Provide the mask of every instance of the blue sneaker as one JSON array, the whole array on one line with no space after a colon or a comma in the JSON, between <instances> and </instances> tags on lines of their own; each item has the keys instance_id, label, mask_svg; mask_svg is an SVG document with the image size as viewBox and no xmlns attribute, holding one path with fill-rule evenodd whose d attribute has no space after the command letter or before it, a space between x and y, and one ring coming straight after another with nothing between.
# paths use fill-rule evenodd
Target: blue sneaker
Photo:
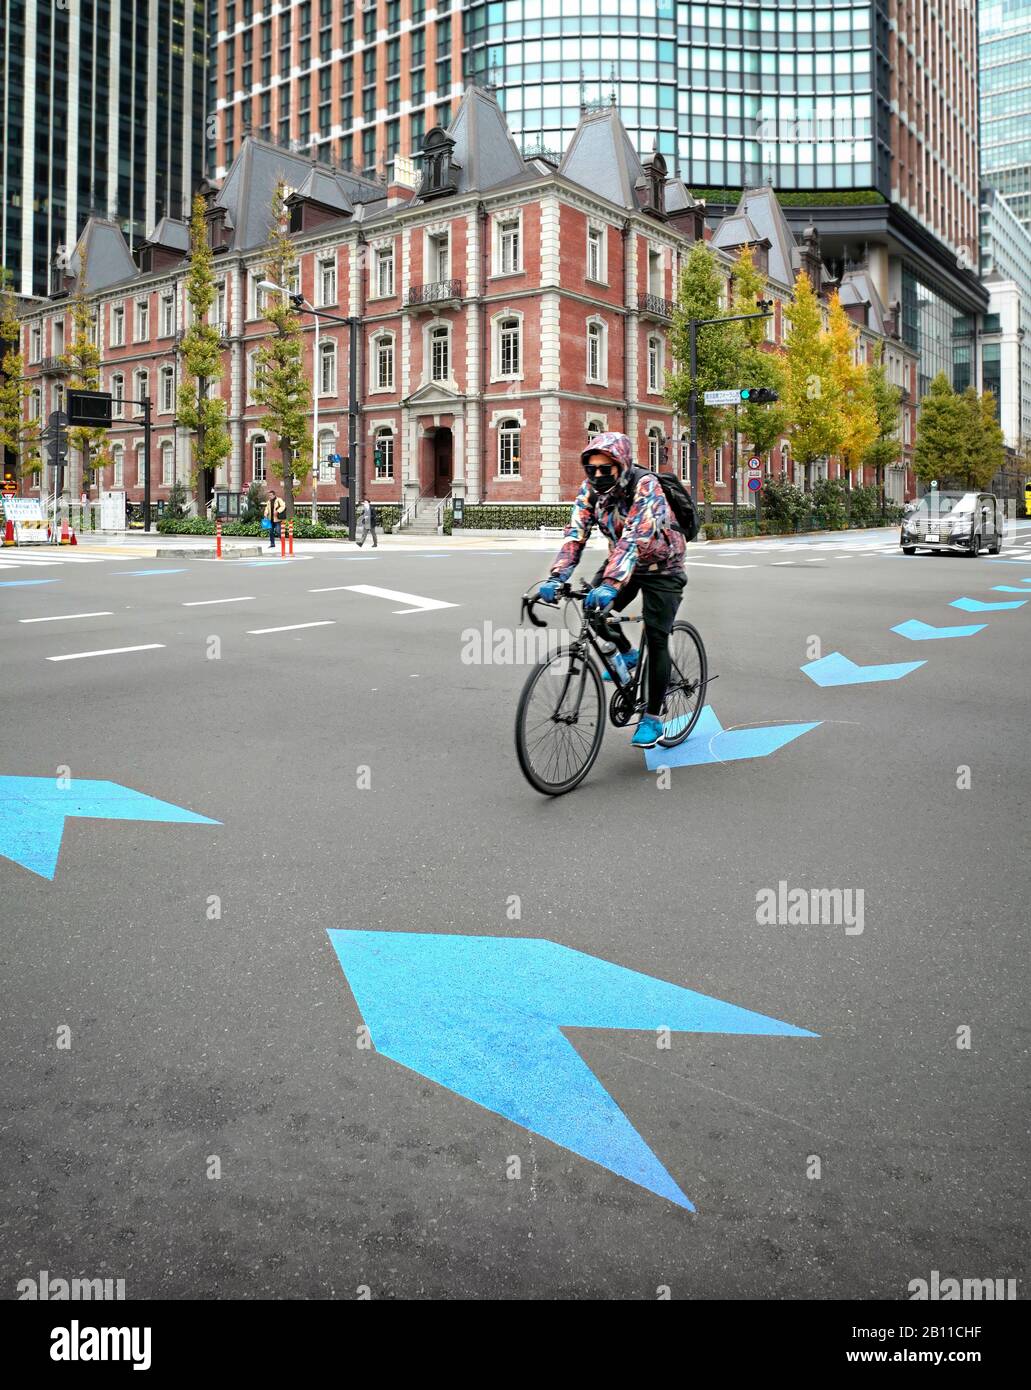
<instances>
[{"instance_id":1,"label":"blue sneaker","mask_svg":"<svg viewBox=\"0 0 1031 1390\"><path fill-rule=\"evenodd\" d=\"M628 676L632 675L637 665L639 658L639 651L636 649L632 649L627 653L622 655L622 660ZM607 670L602 673L602 680L611 682L612 678Z\"/></svg>"},{"instance_id":2,"label":"blue sneaker","mask_svg":"<svg viewBox=\"0 0 1031 1390\"><path fill-rule=\"evenodd\" d=\"M646 714L642 717L631 742L634 747L643 748L650 748L655 747L662 736L664 728L662 720L657 717Z\"/></svg>"}]
</instances>

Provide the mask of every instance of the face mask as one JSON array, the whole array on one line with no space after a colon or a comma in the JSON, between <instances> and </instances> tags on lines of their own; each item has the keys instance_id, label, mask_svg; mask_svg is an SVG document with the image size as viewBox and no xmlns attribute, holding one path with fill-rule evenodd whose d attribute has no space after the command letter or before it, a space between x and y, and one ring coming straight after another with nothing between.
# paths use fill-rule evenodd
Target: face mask
<instances>
[{"instance_id":1,"label":"face mask","mask_svg":"<svg viewBox=\"0 0 1031 1390\"><path fill-rule=\"evenodd\" d=\"M592 481L592 485L595 491L599 493L606 493L612 489L616 483L616 477L612 474L605 476L606 475L596 476Z\"/></svg>"}]
</instances>

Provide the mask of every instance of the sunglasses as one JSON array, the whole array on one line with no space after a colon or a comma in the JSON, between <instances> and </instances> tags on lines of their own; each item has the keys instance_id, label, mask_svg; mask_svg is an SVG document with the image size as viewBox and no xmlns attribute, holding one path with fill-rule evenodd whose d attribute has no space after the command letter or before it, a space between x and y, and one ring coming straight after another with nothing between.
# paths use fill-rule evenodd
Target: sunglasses
<instances>
[{"instance_id":1,"label":"sunglasses","mask_svg":"<svg viewBox=\"0 0 1031 1390\"><path fill-rule=\"evenodd\" d=\"M616 472L616 466L611 464L609 465L585 465L585 470L591 477L602 476L608 476Z\"/></svg>"}]
</instances>

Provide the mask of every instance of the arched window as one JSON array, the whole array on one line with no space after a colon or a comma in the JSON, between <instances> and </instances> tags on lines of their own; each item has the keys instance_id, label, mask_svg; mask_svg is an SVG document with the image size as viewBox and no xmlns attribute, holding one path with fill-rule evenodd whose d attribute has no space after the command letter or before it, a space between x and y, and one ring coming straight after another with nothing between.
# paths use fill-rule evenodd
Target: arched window
<instances>
[{"instance_id":1,"label":"arched window","mask_svg":"<svg viewBox=\"0 0 1031 1390\"><path fill-rule=\"evenodd\" d=\"M118 489L124 487L124 446L119 443L113 445L111 450L112 464L112 487Z\"/></svg>"},{"instance_id":2,"label":"arched window","mask_svg":"<svg viewBox=\"0 0 1031 1390\"><path fill-rule=\"evenodd\" d=\"M648 467L653 471L657 471L661 465L662 435L658 428L653 426L648 431L647 437L648 455Z\"/></svg>"},{"instance_id":3,"label":"arched window","mask_svg":"<svg viewBox=\"0 0 1031 1390\"><path fill-rule=\"evenodd\" d=\"M790 466L790 453L788 444L785 441L781 446L781 473L786 479L788 475ZM766 466L765 470L766 476L770 476L772 471L771 459L769 457L766 462Z\"/></svg>"},{"instance_id":4,"label":"arched window","mask_svg":"<svg viewBox=\"0 0 1031 1390\"><path fill-rule=\"evenodd\" d=\"M374 439L374 454L375 476L377 481L394 479L394 437L392 431L388 426L377 430Z\"/></svg>"},{"instance_id":5,"label":"arched window","mask_svg":"<svg viewBox=\"0 0 1031 1390\"><path fill-rule=\"evenodd\" d=\"M174 481L174 454L172 442L166 440L160 445L161 459L161 472L162 486L170 487Z\"/></svg>"},{"instance_id":6,"label":"arched window","mask_svg":"<svg viewBox=\"0 0 1031 1390\"><path fill-rule=\"evenodd\" d=\"M123 418L124 414L125 380L124 374L116 373L111 378L112 414L113 418Z\"/></svg>"},{"instance_id":7,"label":"arched window","mask_svg":"<svg viewBox=\"0 0 1031 1390\"><path fill-rule=\"evenodd\" d=\"M260 435L253 438L252 445L252 480L262 482L266 480L267 474L266 470L267 444L265 437Z\"/></svg>"},{"instance_id":8,"label":"arched window","mask_svg":"<svg viewBox=\"0 0 1031 1390\"><path fill-rule=\"evenodd\" d=\"M714 451L713 463L714 465L714 483L719 486L722 486L724 482L724 470L723 449L723 445L717 445Z\"/></svg>"},{"instance_id":9,"label":"arched window","mask_svg":"<svg viewBox=\"0 0 1031 1390\"><path fill-rule=\"evenodd\" d=\"M138 443L136 447L137 486L143 487L145 483L145 449L143 443Z\"/></svg>"},{"instance_id":10,"label":"arched window","mask_svg":"<svg viewBox=\"0 0 1031 1390\"><path fill-rule=\"evenodd\" d=\"M605 379L604 326L598 321L589 321L587 328L587 381L597 383L603 383Z\"/></svg>"},{"instance_id":11,"label":"arched window","mask_svg":"<svg viewBox=\"0 0 1031 1390\"><path fill-rule=\"evenodd\" d=\"M498 323L497 338L497 377L514 377L519 375L521 368L521 342L520 323L518 317L502 318Z\"/></svg>"},{"instance_id":12,"label":"arched window","mask_svg":"<svg viewBox=\"0 0 1031 1390\"><path fill-rule=\"evenodd\" d=\"M249 353L247 357L246 395L249 402L255 402L258 382L258 350Z\"/></svg>"},{"instance_id":13,"label":"arched window","mask_svg":"<svg viewBox=\"0 0 1031 1390\"><path fill-rule=\"evenodd\" d=\"M680 451L680 468L682 479L689 480L690 473L690 436L686 433L682 433L679 443Z\"/></svg>"},{"instance_id":14,"label":"arched window","mask_svg":"<svg viewBox=\"0 0 1031 1390\"><path fill-rule=\"evenodd\" d=\"M597 418L589 420L587 428L588 441L592 440L598 433L603 433L605 429L603 421Z\"/></svg>"},{"instance_id":15,"label":"arched window","mask_svg":"<svg viewBox=\"0 0 1031 1390\"><path fill-rule=\"evenodd\" d=\"M433 381L446 381L450 375L450 329L444 325L437 325L430 331L430 376Z\"/></svg>"},{"instance_id":16,"label":"arched window","mask_svg":"<svg viewBox=\"0 0 1031 1390\"><path fill-rule=\"evenodd\" d=\"M500 477L516 477L520 476L521 440L519 420L514 419L505 419L498 425L498 471Z\"/></svg>"},{"instance_id":17,"label":"arched window","mask_svg":"<svg viewBox=\"0 0 1031 1390\"><path fill-rule=\"evenodd\" d=\"M175 370L169 366L160 368L159 377L159 389L158 410L162 413L171 413L175 407Z\"/></svg>"},{"instance_id":18,"label":"arched window","mask_svg":"<svg viewBox=\"0 0 1031 1390\"><path fill-rule=\"evenodd\" d=\"M141 402L149 397L150 381L149 370L138 370L134 376L134 394L137 402ZM137 403L134 408L136 416L143 416L143 406Z\"/></svg>"},{"instance_id":19,"label":"arched window","mask_svg":"<svg viewBox=\"0 0 1031 1390\"><path fill-rule=\"evenodd\" d=\"M371 390L389 391L394 389L394 339L392 334L384 333L374 337L371 358L372 379Z\"/></svg>"},{"instance_id":20,"label":"arched window","mask_svg":"<svg viewBox=\"0 0 1031 1390\"><path fill-rule=\"evenodd\" d=\"M335 479L335 464L330 462L330 455L335 454L335 439L332 431L320 431L318 454L318 481L332 483Z\"/></svg>"},{"instance_id":21,"label":"arched window","mask_svg":"<svg viewBox=\"0 0 1031 1390\"><path fill-rule=\"evenodd\" d=\"M337 352L335 342L329 341L320 343L319 384L319 396L335 396L337 392Z\"/></svg>"}]
</instances>

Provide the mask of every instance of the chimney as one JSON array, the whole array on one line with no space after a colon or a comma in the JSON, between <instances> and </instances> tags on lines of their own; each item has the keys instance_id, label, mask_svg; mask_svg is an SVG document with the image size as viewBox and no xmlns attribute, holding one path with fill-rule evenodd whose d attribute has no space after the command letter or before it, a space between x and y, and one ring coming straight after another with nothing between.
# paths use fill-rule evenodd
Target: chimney
<instances>
[{"instance_id":1,"label":"chimney","mask_svg":"<svg viewBox=\"0 0 1031 1390\"><path fill-rule=\"evenodd\" d=\"M812 284L815 295L820 296L822 288L822 260L820 250L819 235L815 226L811 224L802 232L801 255L801 267L806 273Z\"/></svg>"}]
</instances>

